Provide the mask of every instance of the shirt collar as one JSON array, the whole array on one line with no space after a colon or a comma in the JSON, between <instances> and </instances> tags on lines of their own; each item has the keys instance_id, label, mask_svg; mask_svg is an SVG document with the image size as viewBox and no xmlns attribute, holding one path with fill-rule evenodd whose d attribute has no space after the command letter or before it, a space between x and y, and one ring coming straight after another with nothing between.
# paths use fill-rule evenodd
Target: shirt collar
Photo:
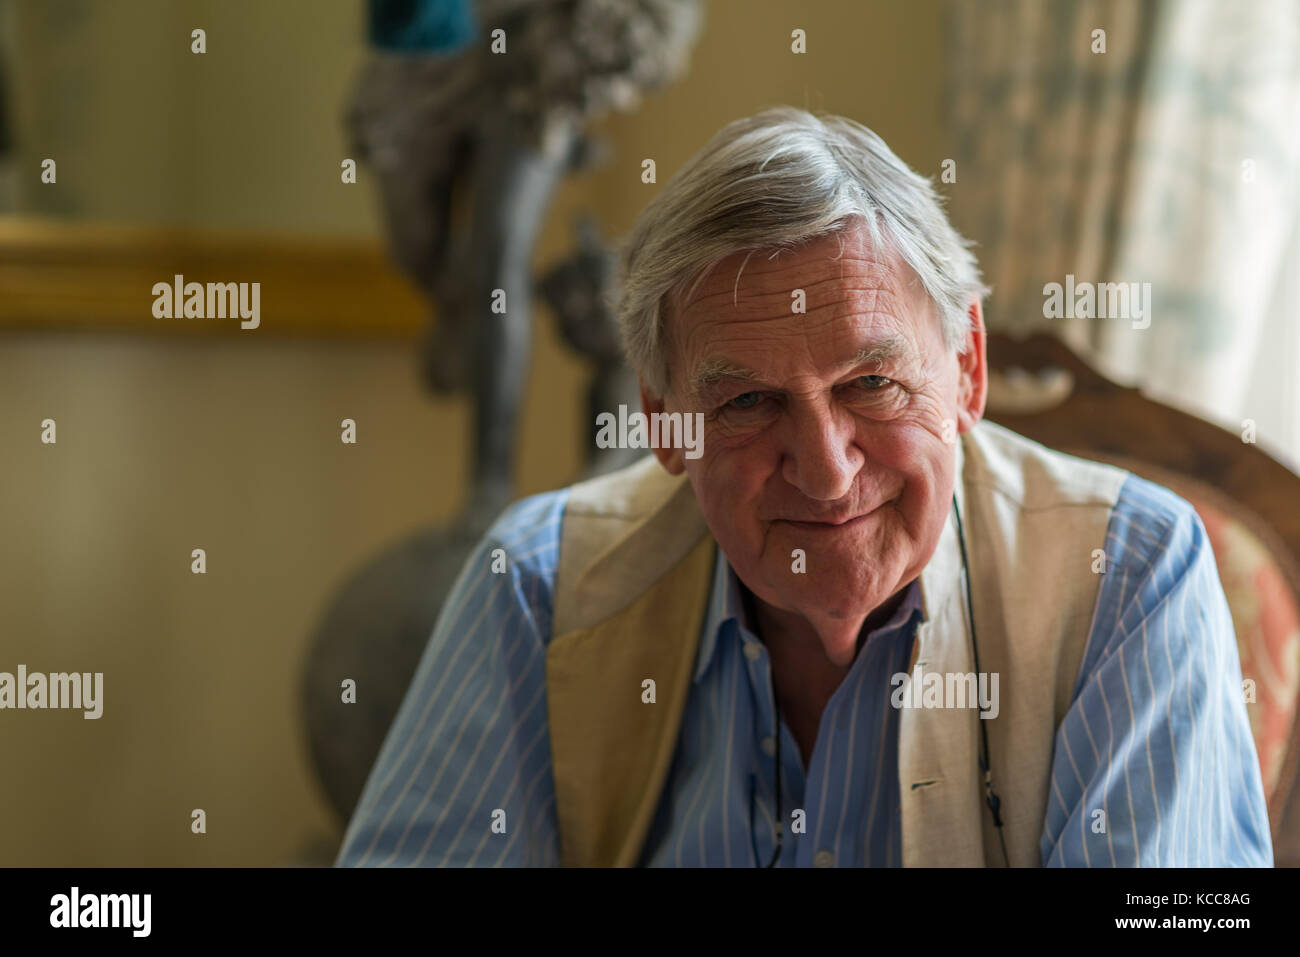
<instances>
[{"instance_id":1,"label":"shirt collar","mask_svg":"<svg viewBox=\"0 0 1300 957\"><path fill-rule=\"evenodd\" d=\"M698 683L708 668L714 656L721 631L728 623L734 621L752 635L753 627L746 614L739 580L721 548L717 548L713 581L692 683ZM919 576L908 585L903 599L890 620L870 633L867 640L882 632L894 630L908 623L915 612L925 613Z\"/></svg>"}]
</instances>

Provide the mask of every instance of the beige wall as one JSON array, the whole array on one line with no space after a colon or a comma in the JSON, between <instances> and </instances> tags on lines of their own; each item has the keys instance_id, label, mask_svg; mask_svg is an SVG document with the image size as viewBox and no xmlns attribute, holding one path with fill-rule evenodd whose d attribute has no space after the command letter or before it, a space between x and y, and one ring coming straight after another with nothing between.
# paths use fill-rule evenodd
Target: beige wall
<instances>
[{"instance_id":1,"label":"beige wall","mask_svg":"<svg viewBox=\"0 0 1300 957\"><path fill-rule=\"evenodd\" d=\"M294 342L248 333L205 340L59 334L0 337L0 669L104 671L104 717L88 722L75 712L0 711L0 865L279 864L293 860L309 841L338 835L306 760L296 695L300 656L331 589L375 551L415 527L451 516L463 491L466 404L426 398L417 387L409 345ZM59 195L19 188L25 208L75 216L375 236L376 221L367 187L338 184L341 100L360 58L360 4L327 0L194 2L183 15L162 1L92 2L18 4L22 157L60 156ZM852 115L878 130L911 165L932 176L945 154L940 118L942 35L936 2L821 2L795 14L784 0L714 0L688 77L632 115L601 124L615 149L611 163L561 189L538 255L542 262L565 252L570 212L591 205L610 232L624 231L657 187L640 183L640 160L655 157L661 184L721 123L771 103L788 103ZM521 437L520 493L564 485L578 462L583 365L563 352L543 311ZM208 28L207 60L187 53L190 23ZM359 423L359 444L342 446L337 425L347 415ZM788 52L793 27L809 31L809 54ZM189 574L193 547L207 548L208 575ZM39 422L57 419L58 445L40 444ZM190 809L207 810L208 834L190 834Z\"/></svg>"},{"instance_id":2,"label":"beige wall","mask_svg":"<svg viewBox=\"0 0 1300 957\"><path fill-rule=\"evenodd\" d=\"M57 159L58 188L40 185L35 176L19 179L19 208L95 219L302 231L318 234L374 233L378 221L364 191L341 184L338 164L347 153L341 123L344 97L363 58L362 5L356 0L126 0L17 0L9 18L15 31L6 52L19 135L18 168L35 171L46 156ZM191 53L191 30L206 30L207 53Z\"/></svg>"}]
</instances>

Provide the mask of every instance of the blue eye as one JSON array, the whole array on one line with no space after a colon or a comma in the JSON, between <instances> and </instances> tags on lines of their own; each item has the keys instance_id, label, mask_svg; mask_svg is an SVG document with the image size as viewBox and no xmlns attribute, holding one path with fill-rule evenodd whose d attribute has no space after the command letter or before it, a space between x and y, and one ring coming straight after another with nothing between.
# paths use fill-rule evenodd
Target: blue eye
<instances>
[{"instance_id":1,"label":"blue eye","mask_svg":"<svg viewBox=\"0 0 1300 957\"><path fill-rule=\"evenodd\" d=\"M741 410L749 409L753 408L762 397L762 394L758 392L748 392L740 395L732 399L728 404L730 407Z\"/></svg>"},{"instance_id":2,"label":"blue eye","mask_svg":"<svg viewBox=\"0 0 1300 957\"><path fill-rule=\"evenodd\" d=\"M866 375L858 377L858 382L865 383L866 387L869 391L876 391L890 384L893 381L885 377L872 374L874 375ZM867 382L864 380L877 380L873 382Z\"/></svg>"}]
</instances>

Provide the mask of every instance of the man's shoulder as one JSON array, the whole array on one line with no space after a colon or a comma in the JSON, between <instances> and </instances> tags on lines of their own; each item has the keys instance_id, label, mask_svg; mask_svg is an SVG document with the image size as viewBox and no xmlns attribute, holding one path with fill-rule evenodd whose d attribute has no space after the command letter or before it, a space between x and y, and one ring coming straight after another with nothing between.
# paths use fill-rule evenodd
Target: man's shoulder
<instances>
[{"instance_id":1,"label":"man's shoulder","mask_svg":"<svg viewBox=\"0 0 1300 957\"><path fill-rule=\"evenodd\" d=\"M632 522L641 520L658 510L687 483L684 475L670 475L659 463L653 455L646 455L628 466L578 482L567 489L567 516L616 522Z\"/></svg>"},{"instance_id":2,"label":"man's shoulder","mask_svg":"<svg viewBox=\"0 0 1300 957\"><path fill-rule=\"evenodd\" d=\"M709 531L685 474L670 475L651 454L624 468L576 484L568 488L559 545L559 566L556 579L555 634L588 627L623 608L682 559Z\"/></svg>"},{"instance_id":3,"label":"man's shoulder","mask_svg":"<svg viewBox=\"0 0 1300 957\"><path fill-rule=\"evenodd\" d=\"M1192 504L1170 489L1131 473L1124 484L1113 511L1107 535L1107 556L1113 567L1123 568L1133 573L1149 572L1158 564L1175 563L1185 568L1200 555L1213 556L1203 522Z\"/></svg>"},{"instance_id":4,"label":"man's shoulder","mask_svg":"<svg viewBox=\"0 0 1300 957\"><path fill-rule=\"evenodd\" d=\"M489 565L496 574L509 573L517 586L527 586L519 594L549 606L557 569L559 542L569 489L559 489L525 497L506 507L482 535L476 547L477 561Z\"/></svg>"},{"instance_id":5,"label":"man's shoulder","mask_svg":"<svg viewBox=\"0 0 1300 957\"><path fill-rule=\"evenodd\" d=\"M1117 466L1084 458L1049 447L993 422L982 420L965 437L963 478L966 485L994 494L1004 503L1026 512L1040 512L1066 508L1095 507L1111 509L1117 501L1120 490L1130 473Z\"/></svg>"},{"instance_id":6,"label":"man's shoulder","mask_svg":"<svg viewBox=\"0 0 1300 957\"><path fill-rule=\"evenodd\" d=\"M669 475L653 456L647 456L627 467L581 481L562 489L536 494L512 503L491 525L477 547L483 561L502 560L515 582L517 594L538 609L555 615L551 622L555 635L588 623L624 605L631 594L653 582L707 530L684 475Z\"/></svg>"},{"instance_id":7,"label":"man's shoulder","mask_svg":"<svg viewBox=\"0 0 1300 957\"><path fill-rule=\"evenodd\" d=\"M987 499L996 501L1002 513L1015 512L1022 522L1057 530L1062 537L1079 524L1068 517L1089 513L1095 517L1086 523L1090 528L1105 528L1105 548L1109 565L1131 571L1147 570L1171 549L1189 557L1207 542L1202 522L1192 504L1168 488L1117 465L1091 460L1047 447L995 423L981 422L973 429L967 442L966 486Z\"/></svg>"},{"instance_id":8,"label":"man's shoulder","mask_svg":"<svg viewBox=\"0 0 1300 957\"><path fill-rule=\"evenodd\" d=\"M517 500L505 508L486 531L484 538L496 546L512 551L527 551L530 545L542 544L548 539L558 537L570 488L563 488L536 494Z\"/></svg>"}]
</instances>

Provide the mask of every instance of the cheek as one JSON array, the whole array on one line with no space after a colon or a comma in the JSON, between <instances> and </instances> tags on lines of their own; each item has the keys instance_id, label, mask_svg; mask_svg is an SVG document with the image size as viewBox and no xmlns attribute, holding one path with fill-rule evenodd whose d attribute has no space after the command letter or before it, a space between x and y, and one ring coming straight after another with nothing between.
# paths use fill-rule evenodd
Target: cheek
<instances>
[{"instance_id":1,"label":"cheek","mask_svg":"<svg viewBox=\"0 0 1300 957\"><path fill-rule=\"evenodd\" d=\"M895 423L889 427L867 430L861 439L861 445L869 458L864 471L880 473L883 483L887 475L896 483L905 482L910 494L932 490L937 482L951 472L955 454L955 443L961 439L955 428L944 430L942 420L937 424L927 419L923 421Z\"/></svg>"},{"instance_id":2,"label":"cheek","mask_svg":"<svg viewBox=\"0 0 1300 957\"><path fill-rule=\"evenodd\" d=\"M858 479L863 500L879 502L896 498L895 509L908 517L922 507L927 487L934 479L933 437L924 429L917 426L871 429L859 438L859 446L863 451L866 459Z\"/></svg>"},{"instance_id":3,"label":"cheek","mask_svg":"<svg viewBox=\"0 0 1300 957\"><path fill-rule=\"evenodd\" d=\"M917 450L917 456L907 463L905 493L899 503L898 519L908 538L922 546L936 540L952 509L953 485L955 474L954 447L933 437Z\"/></svg>"},{"instance_id":4,"label":"cheek","mask_svg":"<svg viewBox=\"0 0 1300 957\"><path fill-rule=\"evenodd\" d=\"M768 480L769 471L755 457L722 452L715 448L695 462L687 462L687 472L706 519L713 528L728 530L731 536L748 541L757 534L759 507L762 492Z\"/></svg>"}]
</instances>

